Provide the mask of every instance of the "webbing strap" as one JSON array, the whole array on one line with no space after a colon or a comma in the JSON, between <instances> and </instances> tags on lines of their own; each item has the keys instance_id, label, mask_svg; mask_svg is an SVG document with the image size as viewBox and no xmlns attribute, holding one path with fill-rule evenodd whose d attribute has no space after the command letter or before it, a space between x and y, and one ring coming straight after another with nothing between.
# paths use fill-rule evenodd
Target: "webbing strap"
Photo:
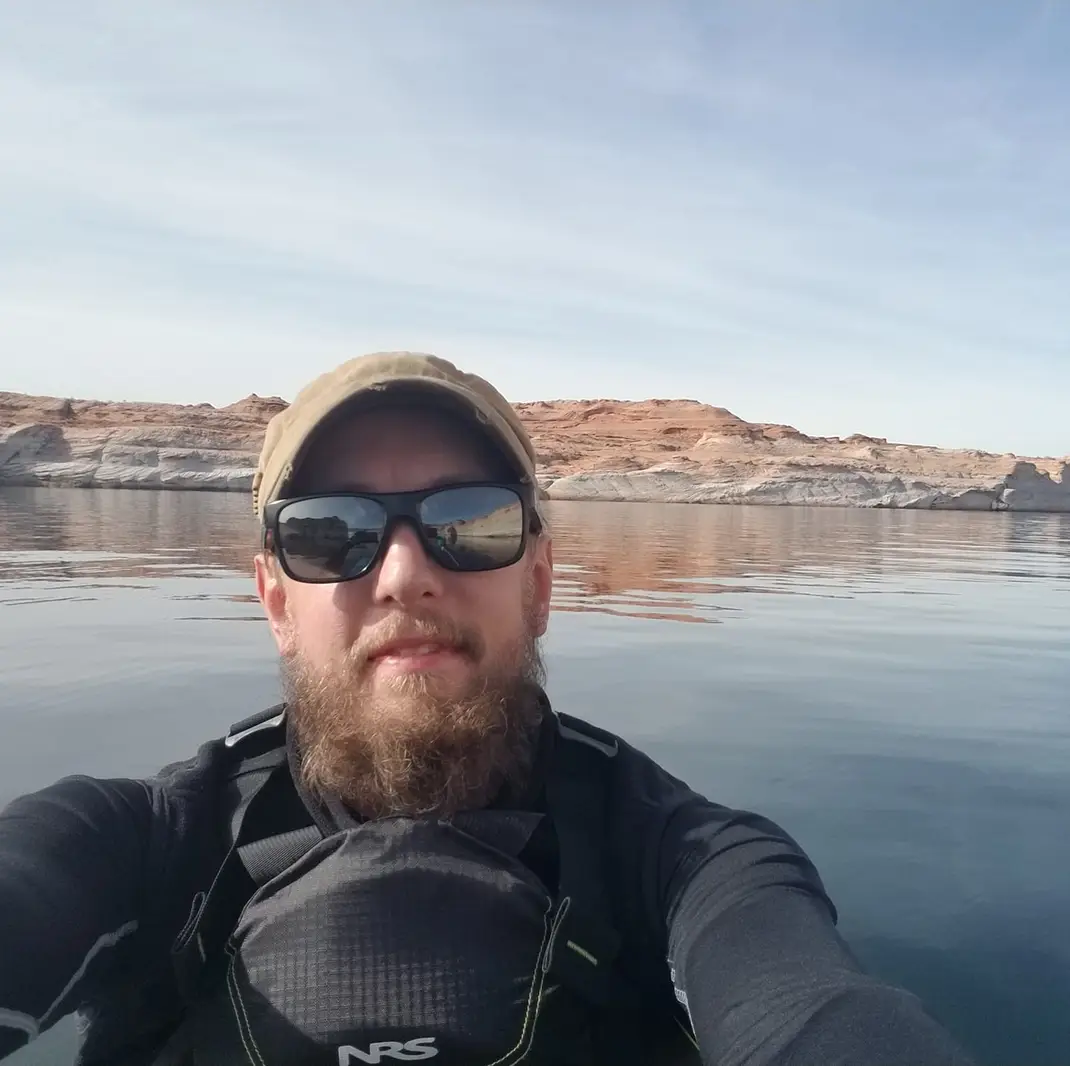
<instances>
[{"instance_id":1,"label":"webbing strap","mask_svg":"<svg viewBox=\"0 0 1070 1066\"><path fill-rule=\"evenodd\" d=\"M257 886L262 886L291 865L323 839L323 835L314 824L278 834L241 845L237 850L244 868Z\"/></svg>"},{"instance_id":2,"label":"webbing strap","mask_svg":"<svg viewBox=\"0 0 1070 1066\"><path fill-rule=\"evenodd\" d=\"M266 783L272 771L283 764L286 760L285 748L277 748L242 761L233 775L226 783L226 802L231 810L229 843L233 844L238 839L246 813L254 797Z\"/></svg>"}]
</instances>

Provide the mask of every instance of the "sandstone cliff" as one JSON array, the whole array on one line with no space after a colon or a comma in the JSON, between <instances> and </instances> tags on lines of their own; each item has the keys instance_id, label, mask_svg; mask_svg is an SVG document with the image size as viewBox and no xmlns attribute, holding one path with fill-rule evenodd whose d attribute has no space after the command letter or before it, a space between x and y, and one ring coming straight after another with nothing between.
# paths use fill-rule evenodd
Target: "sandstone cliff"
<instances>
[{"instance_id":1,"label":"sandstone cliff","mask_svg":"<svg viewBox=\"0 0 1070 1066\"><path fill-rule=\"evenodd\" d=\"M749 423L723 409L687 400L612 401L540 401L516 406L539 451L542 484L550 498L1006 510L1070 511L1070 458L1031 458L894 443L860 434L842 438L811 437L789 426ZM265 424L286 402L254 395L226 407L96 402L0 393L0 484L248 490Z\"/></svg>"},{"instance_id":2,"label":"sandstone cliff","mask_svg":"<svg viewBox=\"0 0 1070 1066\"><path fill-rule=\"evenodd\" d=\"M221 409L205 404L187 406L144 403L108 403L0 393L0 484L243 490L248 492L265 426L272 415L287 405L282 399L252 396Z\"/></svg>"}]
</instances>

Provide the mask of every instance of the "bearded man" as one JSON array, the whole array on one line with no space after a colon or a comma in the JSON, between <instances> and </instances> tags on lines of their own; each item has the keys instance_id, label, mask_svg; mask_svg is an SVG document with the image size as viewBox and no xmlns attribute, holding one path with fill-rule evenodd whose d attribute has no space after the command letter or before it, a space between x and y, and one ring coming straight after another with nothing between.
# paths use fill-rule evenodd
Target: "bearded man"
<instances>
[{"instance_id":1,"label":"bearded man","mask_svg":"<svg viewBox=\"0 0 1070 1066\"><path fill-rule=\"evenodd\" d=\"M436 1060L444 1066L576 1066L703 1063L709 1066L967 1064L966 1056L912 996L865 974L835 929L835 911L811 862L785 830L758 815L719 807L621 739L548 702L539 642L548 625L553 575L552 544L530 441L509 403L486 381L431 356L386 352L353 360L313 381L268 427L253 489L263 546L255 561L257 590L281 657L284 699L146 781L70 778L14 802L0 816L0 1058L75 1010L83 1016L82 1066L360 1064Z\"/></svg>"}]
</instances>

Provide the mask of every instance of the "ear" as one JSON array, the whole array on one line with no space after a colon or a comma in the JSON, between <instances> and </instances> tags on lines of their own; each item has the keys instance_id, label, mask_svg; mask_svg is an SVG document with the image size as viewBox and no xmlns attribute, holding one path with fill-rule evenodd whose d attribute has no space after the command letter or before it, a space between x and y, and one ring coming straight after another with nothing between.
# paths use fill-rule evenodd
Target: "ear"
<instances>
[{"instance_id":1,"label":"ear","mask_svg":"<svg viewBox=\"0 0 1070 1066\"><path fill-rule=\"evenodd\" d=\"M533 589L533 607L536 625L536 635L542 637L548 628L553 584L553 555L551 538L544 533L539 535L533 550L531 577Z\"/></svg>"},{"instance_id":2,"label":"ear","mask_svg":"<svg viewBox=\"0 0 1070 1066\"><path fill-rule=\"evenodd\" d=\"M257 595L262 605L280 654L285 656L291 651L292 634L287 607L287 600L284 574L275 559L261 551L254 558Z\"/></svg>"}]
</instances>

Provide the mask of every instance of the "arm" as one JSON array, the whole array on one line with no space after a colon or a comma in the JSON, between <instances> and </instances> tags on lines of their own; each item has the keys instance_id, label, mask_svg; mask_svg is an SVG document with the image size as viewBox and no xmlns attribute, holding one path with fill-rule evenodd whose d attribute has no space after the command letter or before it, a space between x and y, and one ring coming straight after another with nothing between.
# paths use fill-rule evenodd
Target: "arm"
<instances>
[{"instance_id":1,"label":"arm","mask_svg":"<svg viewBox=\"0 0 1070 1066\"><path fill-rule=\"evenodd\" d=\"M0 1060L74 1010L93 993L107 973L111 958L137 932L144 896L151 833L152 799L145 785L132 781L98 781L86 778L67 778L40 792L16 800L0 812Z\"/></svg>"},{"instance_id":2,"label":"arm","mask_svg":"<svg viewBox=\"0 0 1070 1066\"><path fill-rule=\"evenodd\" d=\"M705 1065L731 1066L969 1066L970 1060L912 995L865 974L834 927L836 914L811 863L795 842L776 825L755 815L731 812L695 797L679 807L666 827L660 852L661 900L676 991L686 1002Z\"/></svg>"}]
</instances>

